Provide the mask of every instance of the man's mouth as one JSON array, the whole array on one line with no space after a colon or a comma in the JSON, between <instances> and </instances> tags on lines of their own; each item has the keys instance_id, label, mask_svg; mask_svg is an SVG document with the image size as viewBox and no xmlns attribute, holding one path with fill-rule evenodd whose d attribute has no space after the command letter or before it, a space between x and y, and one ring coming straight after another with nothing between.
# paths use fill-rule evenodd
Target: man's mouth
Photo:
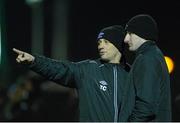
<instances>
[{"instance_id":1,"label":"man's mouth","mask_svg":"<svg viewBox=\"0 0 180 123\"><path fill-rule=\"evenodd\" d=\"M101 51L99 53L101 56L105 54L105 52Z\"/></svg>"}]
</instances>

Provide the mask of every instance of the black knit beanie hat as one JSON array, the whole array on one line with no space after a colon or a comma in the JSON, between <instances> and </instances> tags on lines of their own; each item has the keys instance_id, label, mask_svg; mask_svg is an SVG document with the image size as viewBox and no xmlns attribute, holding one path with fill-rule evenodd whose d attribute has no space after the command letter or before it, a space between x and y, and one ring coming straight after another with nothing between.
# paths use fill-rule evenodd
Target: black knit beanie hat
<instances>
[{"instance_id":1,"label":"black knit beanie hat","mask_svg":"<svg viewBox=\"0 0 180 123\"><path fill-rule=\"evenodd\" d=\"M124 45L125 31L123 27L119 25L115 25L113 26L107 27L101 30L97 38L97 41L101 39L105 39L112 43L123 55L124 51Z\"/></svg>"},{"instance_id":2,"label":"black knit beanie hat","mask_svg":"<svg viewBox=\"0 0 180 123\"><path fill-rule=\"evenodd\" d=\"M151 40L156 41L158 40L158 31L157 24L153 18L149 15L143 14L139 14L141 15L137 15L131 18L126 25L125 29L128 33L129 32L133 33L147 40Z\"/></svg>"}]
</instances>

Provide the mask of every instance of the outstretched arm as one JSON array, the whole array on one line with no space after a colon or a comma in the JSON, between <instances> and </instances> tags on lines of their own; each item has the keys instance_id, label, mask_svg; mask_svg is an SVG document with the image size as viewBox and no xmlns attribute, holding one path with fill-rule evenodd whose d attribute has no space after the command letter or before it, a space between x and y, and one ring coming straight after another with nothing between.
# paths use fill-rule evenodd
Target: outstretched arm
<instances>
[{"instance_id":1,"label":"outstretched arm","mask_svg":"<svg viewBox=\"0 0 180 123\"><path fill-rule=\"evenodd\" d=\"M78 73L78 69L75 64L72 63L67 61L59 61L48 58L42 56L34 55L34 56L30 54L20 50L13 48L13 51L18 54L17 58L16 59L17 62L23 64L29 65L29 68L35 72L43 76L47 79L53 81L62 85L69 86L75 86L73 85L74 81L74 73ZM77 72L74 72L75 71Z\"/></svg>"}]
</instances>

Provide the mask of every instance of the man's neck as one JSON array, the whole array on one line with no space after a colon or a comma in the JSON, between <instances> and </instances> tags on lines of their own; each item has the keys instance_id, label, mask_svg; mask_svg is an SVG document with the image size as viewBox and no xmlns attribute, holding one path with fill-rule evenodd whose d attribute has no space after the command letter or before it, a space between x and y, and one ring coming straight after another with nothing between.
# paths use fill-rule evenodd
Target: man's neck
<instances>
[{"instance_id":1,"label":"man's neck","mask_svg":"<svg viewBox=\"0 0 180 123\"><path fill-rule=\"evenodd\" d=\"M121 59L121 55L117 55L113 58L115 59L110 60L109 63L119 64Z\"/></svg>"}]
</instances>

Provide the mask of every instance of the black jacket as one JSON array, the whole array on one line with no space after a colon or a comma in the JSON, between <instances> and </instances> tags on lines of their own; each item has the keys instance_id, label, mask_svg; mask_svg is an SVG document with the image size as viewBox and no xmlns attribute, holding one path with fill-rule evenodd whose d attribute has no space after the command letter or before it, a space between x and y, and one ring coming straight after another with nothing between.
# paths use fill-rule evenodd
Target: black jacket
<instances>
[{"instance_id":1,"label":"black jacket","mask_svg":"<svg viewBox=\"0 0 180 123\"><path fill-rule=\"evenodd\" d=\"M117 64L103 63L99 60L86 60L81 62L75 63L67 61L58 61L47 58L40 56L35 56L35 62L29 67L34 71L42 75L48 79L62 85L74 88L76 88L78 92L79 98L80 121L108 121L110 122L118 120L118 115L120 107L121 109L121 104L122 96L124 92L124 86L126 82L127 73L121 65Z\"/></svg>"},{"instance_id":2,"label":"black jacket","mask_svg":"<svg viewBox=\"0 0 180 123\"><path fill-rule=\"evenodd\" d=\"M129 82L128 87L130 90L126 94L126 99L122 100L126 102L122 104L124 108L120 110L122 110L126 110L123 112L121 111L121 113L119 117L122 118L121 120L127 121L127 117L129 121L171 121L171 104L170 83L170 79L166 63L163 54L153 41L148 41L141 45L136 52L136 58L131 68L131 70L129 74ZM128 118L129 114L131 114L129 118ZM134 101L135 98L135 103Z\"/></svg>"}]
</instances>

